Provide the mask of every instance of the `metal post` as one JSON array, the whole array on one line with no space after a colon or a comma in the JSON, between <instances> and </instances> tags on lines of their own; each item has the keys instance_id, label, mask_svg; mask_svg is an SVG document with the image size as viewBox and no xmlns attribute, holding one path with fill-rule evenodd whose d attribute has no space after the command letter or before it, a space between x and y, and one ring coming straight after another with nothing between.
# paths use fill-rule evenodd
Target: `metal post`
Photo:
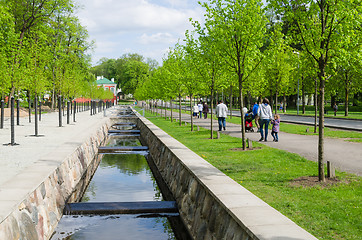
<instances>
[{"instance_id":1,"label":"metal post","mask_svg":"<svg viewBox=\"0 0 362 240\"><path fill-rule=\"evenodd\" d=\"M65 115L65 109L64 98L63 101L61 103L63 114L64 117Z\"/></svg>"},{"instance_id":2,"label":"metal post","mask_svg":"<svg viewBox=\"0 0 362 240\"><path fill-rule=\"evenodd\" d=\"M37 117L38 112L37 99L38 101L37 96L38 95L35 95L34 102L35 118L35 136L38 136L38 115Z\"/></svg>"},{"instance_id":3,"label":"metal post","mask_svg":"<svg viewBox=\"0 0 362 240\"><path fill-rule=\"evenodd\" d=\"M42 101L40 100L38 104L39 106L39 121L41 121L41 117L42 113L41 115L42 107Z\"/></svg>"},{"instance_id":4,"label":"metal post","mask_svg":"<svg viewBox=\"0 0 362 240\"><path fill-rule=\"evenodd\" d=\"M299 76L298 78L298 84L297 99L297 115L299 115ZM299 70L299 63L298 65L298 72Z\"/></svg>"},{"instance_id":5,"label":"metal post","mask_svg":"<svg viewBox=\"0 0 362 240\"><path fill-rule=\"evenodd\" d=\"M67 124L70 124L70 103L71 102L67 101Z\"/></svg>"},{"instance_id":6,"label":"metal post","mask_svg":"<svg viewBox=\"0 0 362 240\"><path fill-rule=\"evenodd\" d=\"M29 123L31 123L31 102L30 95L27 96L29 96L28 99L28 107L29 119Z\"/></svg>"},{"instance_id":7,"label":"metal post","mask_svg":"<svg viewBox=\"0 0 362 240\"><path fill-rule=\"evenodd\" d=\"M1 100L1 116L0 125L0 129L3 129L4 123L4 100Z\"/></svg>"},{"instance_id":8,"label":"metal post","mask_svg":"<svg viewBox=\"0 0 362 240\"><path fill-rule=\"evenodd\" d=\"M59 127L62 127L62 103L61 96L59 96L58 99L58 103L59 117Z\"/></svg>"},{"instance_id":9,"label":"metal post","mask_svg":"<svg viewBox=\"0 0 362 240\"><path fill-rule=\"evenodd\" d=\"M11 97L11 141L10 145L15 145L15 137L14 116L15 115L14 112L14 108L15 104L14 97Z\"/></svg>"},{"instance_id":10,"label":"metal post","mask_svg":"<svg viewBox=\"0 0 362 240\"><path fill-rule=\"evenodd\" d=\"M16 100L17 104L17 125L20 125L20 110L19 99Z\"/></svg>"},{"instance_id":11,"label":"metal post","mask_svg":"<svg viewBox=\"0 0 362 240\"><path fill-rule=\"evenodd\" d=\"M73 116L73 122L76 122L76 115L77 103L78 102L74 101L74 105Z\"/></svg>"},{"instance_id":12,"label":"metal post","mask_svg":"<svg viewBox=\"0 0 362 240\"><path fill-rule=\"evenodd\" d=\"M91 117L93 114L92 110L94 109L92 109L93 103L91 99L90 104L90 113Z\"/></svg>"}]
</instances>

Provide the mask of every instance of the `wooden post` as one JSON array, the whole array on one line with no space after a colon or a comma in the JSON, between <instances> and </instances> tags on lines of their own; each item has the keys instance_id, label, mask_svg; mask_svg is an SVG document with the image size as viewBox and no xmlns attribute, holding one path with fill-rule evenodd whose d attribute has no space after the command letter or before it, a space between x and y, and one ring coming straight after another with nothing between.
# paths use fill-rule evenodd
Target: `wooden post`
<instances>
[{"instance_id":1,"label":"wooden post","mask_svg":"<svg viewBox=\"0 0 362 240\"><path fill-rule=\"evenodd\" d=\"M220 131L218 131L217 134L217 139L220 139Z\"/></svg>"},{"instance_id":2,"label":"wooden post","mask_svg":"<svg viewBox=\"0 0 362 240\"><path fill-rule=\"evenodd\" d=\"M330 178L334 178L336 177L335 172L335 168L333 164L329 161L327 161L327 177Z\"/></svg>"},{"instance_id":3,"label":"wooden post","mask_svg":"<svg viewBox=\"0 0 362 240\"><path fill-rule=\"evenodd\" d=\"M248 147L251 151L253 149L252 142L252 140L251 139L247 139L248 143Z\"/></svg>"},{"instance_id":4,"label":"wooden post","mask_svg":"<svg viewBox=\"0 0 362 240\"><path fill-rule=\"evenodd\" d=\"M197 131L200 131L199 126L197 126Z\"/></svg>"}]
</instances>

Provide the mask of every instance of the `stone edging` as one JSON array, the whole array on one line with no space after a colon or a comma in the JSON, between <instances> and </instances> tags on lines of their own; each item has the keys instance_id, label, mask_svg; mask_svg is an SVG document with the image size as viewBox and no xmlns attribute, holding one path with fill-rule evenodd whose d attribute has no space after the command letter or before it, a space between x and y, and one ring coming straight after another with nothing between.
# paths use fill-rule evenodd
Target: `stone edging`
<instances>
[{"instance_id":1,"label":"stone edging","mask_svg":"<svg viewBox=\"0 0 362 240\"><path fill-rule=\"evenodd\" d=\"M139 120L137 124L141 132L142 140L148 145L150 153L164 180L173 194L178 205L180 214L193 239L295 239L316 239L315 237L231 179L199 156L146 119L137 113Z\"/></svg>"},{"instance_id":2,"label":"stone edging","mask_svg":"<svg viewBox=\"0 0 362 240\"><path fill-rule=\"evenodd\" d=\"M67 200L74 200L80 197L77 190L84 188L85 184L80 180L89 179L96 167L94 161L98 151L98 147L103 143L107 136L110 123L110 119L102 121L101 127L92 132L85 142L79 146L63 160L57 161L42 162L40 161L34 164L25 174L40 175L35 181L30 183L25 183L24 180L18 178L15 184L29 184L29 192L19 197L22 199L4 219L0 219L0 239L21 239L38 240L49 239L62 216L64 206ZM9 186L9 192L11 187L16 189L16 186ZM51 173L46 176L46 172Z\"/></svg>"}]
</instances>

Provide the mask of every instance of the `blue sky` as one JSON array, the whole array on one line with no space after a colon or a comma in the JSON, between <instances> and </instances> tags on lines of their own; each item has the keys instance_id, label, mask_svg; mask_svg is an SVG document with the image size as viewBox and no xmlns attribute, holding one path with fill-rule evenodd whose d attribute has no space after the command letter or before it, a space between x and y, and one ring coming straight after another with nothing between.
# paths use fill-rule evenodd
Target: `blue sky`
<instances>
[{"instance_id":1,"label":"blue sky","mask_svg":"<svg viewBox=\"0 0 362 240\"><path fill-rule=\"evenodd\" d=\"M83 7L76 13L83 26L87 28L90 38L89 40L95 40L96 44L95 48L92 54L92 62L94 66L102 57L111 58L118 58L126 53L138 53L142 55L146 58L152 58L156 60L161 64L162 58L166 54L169 47L174 47L178 40L183 40L186 29L192 29L189 18L202 21L204 13L204 9L200 7L197 0L75 0L76 3Z\"/></svg>"}]
</instances>

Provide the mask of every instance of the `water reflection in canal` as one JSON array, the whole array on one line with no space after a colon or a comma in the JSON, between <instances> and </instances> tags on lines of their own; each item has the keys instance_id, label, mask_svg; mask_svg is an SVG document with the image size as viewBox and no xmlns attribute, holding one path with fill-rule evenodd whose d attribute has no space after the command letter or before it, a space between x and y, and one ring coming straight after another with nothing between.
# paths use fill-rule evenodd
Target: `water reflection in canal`
<instances>
[{"instance_id":1,"label":"water reflection in canal","mask_svg":"<svg viewBox=\"0 0 362 240\"><path fill-rule=\"evenodd\" d=\"M143 154L105 154L82 199L82 202L123 202L146 201L162 201L162 195L159 189ZM176 239L167 217L149 217L144 215L123 215L101 216L64 216L59 223L54 235L51 239L61 239L76 240L85 239L89 240L98 239L106 240L121 239ZM137 139L125 139L112 137L107 146L136 146L141 145ZM173 220L176 216L168 214L169 218Z\"/></svg>"}]
</instances>

